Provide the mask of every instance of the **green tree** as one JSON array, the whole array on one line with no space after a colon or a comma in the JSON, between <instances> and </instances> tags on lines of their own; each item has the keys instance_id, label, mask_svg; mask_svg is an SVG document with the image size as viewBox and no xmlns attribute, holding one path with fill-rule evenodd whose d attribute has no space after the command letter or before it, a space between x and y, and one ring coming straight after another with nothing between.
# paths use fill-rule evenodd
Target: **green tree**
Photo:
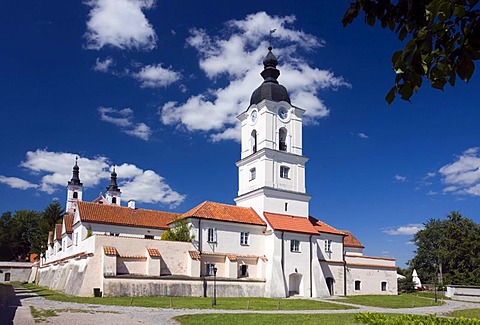
<instances>
[{"instance_id":1,"label":"green tree","mask_svg":"<svg viewBox=\"0 0 480 325\"><path fill-rule=\"evenodd\" d=\"M0 218L0 261L9 261L13 259L14 255L11 245L10 240L11 242L11 237L10 232L8 226L9 221L11 220L12 216L11 212L3 212Z\"/></svg>"},{"instance_id":2,"label":"green tree","mask_svg":"<svg viewBox=\"0 0 480 325\"><path fill-rule=\"evenodd\" d=\"M192 235L190 231L192 227L188 225L185 219L177 219L173 222L173 226L168 230L163 233L161 239L164 240L174 241L189 242L194 239L194 235Z\"/></svg>"},{"instance_id":3,"label":"green tree","mask_svg":"<svg viewBox=\"0 0 480 325\"><path fill-rule=\"evenodd\" d=\"M419 277L425 281L437 282L436 276L441 272L443 276L443 280L444 284L480 285L480 226L470 219L463 217L459 212L451 212L445 220L435 219L431 219L425 224L425 228L414 235L413 241L417 247L415 258L408 262L412 268L416 268L419 274Z\"/></svg>"},{"instance_id":4,"label":"green tree","mask_svg":"<svg viewBox=\"0 0 480 325\"><path fill-rule=\"evenodd\" d=\"M42 216L39 212L28 210L17 210L7 224L10 236L10 246L13 252L13 258L15 259L22 260L28 258L31 253L41 254L40 240L42 236Z\"/></svg>"},{"instance_id":5,"label":"green tree","mask_svg":"<svg viewBox=\"0 0 480 325\"><path fill-rule=\"evenodd\" d=\"M47 233L55 228L55 225L61 221L63 217L64 213L60 204L58 201L54 201L45 208L42 214L42 216L44 220L45 226L47 229Z\"/></svg>"},{"instance_id":6,"label":"green tree","mask_svg":"<svg viewBox=\"0 0 480 325\"><path fill-rule=\"evenodd\" d=\"M475 69L475 61L480 58L480 10L477 6L478 0L357 0L351 3L342 20L344 26L350 25L360 12L364 12L366 24L373 26L377 20L383 28L388 28L396 34L399 40L406 41L405 48L392 54L392 67L396 74L395 83L385 98L389 104L394 100L397 94L404 100L409 100L413 93L419 90L424 78L429 81L432 87L443 90L446 83L454 87L457 77L466 82L470 81Z\"/></svg>"}]
</instances>

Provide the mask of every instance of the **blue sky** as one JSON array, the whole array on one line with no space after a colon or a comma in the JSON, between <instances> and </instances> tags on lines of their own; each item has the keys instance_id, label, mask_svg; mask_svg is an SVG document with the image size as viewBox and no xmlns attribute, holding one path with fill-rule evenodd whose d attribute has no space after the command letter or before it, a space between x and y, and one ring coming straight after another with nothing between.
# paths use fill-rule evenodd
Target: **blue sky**
<instances>
[{"instance_id":1,"label":"blue sky","mask_svg":"<svg viewBox=\"0 0 480 325\"><path fill-rule=\"evenodd\" d=\"M440 218L454 209L480 223L480 142L478 98L479 79L478 74L467 85L462 82L442 92L425 87L408 103L398 99L389 107L383 99L395 79L390 66L391 54L403 46L390 32L365 26L361 19L345 29L340 24L347 6L347 2L321 1L272 2L244 1L220 5L217 1L91 0L82 2L60 1L12 1L4 4L0 19L3 32L0 60L0 91L2 107L0 178L0 212L27 209L41 210L55 198L64 204L66 183L70 178L75 156L79 156L80 176L85 186L84 199L92 200L108 185L109 167L115 163L124 197L137 199L137 207L183 212L206 200L234 204L238 183L235 163L240 157L239 134L235 116L247 108L250 95L261 82L261 61L267 52L269 30L276 28L271 41L282 73L279 80L289 91L293 104L307 110L304 131L304 154L311 159L307 164L307 190L312 197L309 213L337 228L351 230L366 247L365 254L396 257L401 267L412 256L411 234L430 218Z\"/></svg>"}]
</instances>

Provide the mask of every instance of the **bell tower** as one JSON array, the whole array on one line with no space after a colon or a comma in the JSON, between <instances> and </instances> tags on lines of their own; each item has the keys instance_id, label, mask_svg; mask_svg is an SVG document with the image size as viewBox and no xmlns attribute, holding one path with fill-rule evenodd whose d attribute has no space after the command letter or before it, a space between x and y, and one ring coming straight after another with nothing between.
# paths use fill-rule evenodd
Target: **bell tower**
<instances>
[{"instance_id":1,"label":"bell tower","mask_svg":"<svg viewBox=\"0 0 480 325\"><path fill-rule=\"evenodd\" d=\"M83 183L80 182L79 174L78 157L76 157L75 162L72 173L72 177L70 181L68 181L67 188L67 193L66 212L72 212L76 208L76 204L78 201L82 201L83 187Z\"/></svg>"},{"instance_id":2,"label":"bell tower","mask_svg":"<svg viewBox=\"0 0 480 325\"><path fill-rule=\"evenodd\" d=\"M239 177L239 188L238 195L235 201L238 206L252 207L261 216L266 212L309 217L308 203L311 197L306 193L305 180L305 165L308 159L302 155L302 117L305 110L291 105L290 99L286 88L277 82L280 72L276 67L278 62L269 46L269 51L263 62L264 68L261 74L265 81L252 93L249 108L237 117L241 123L241 160L237 162Z\"/></svg>"},{"instance_id":3,"label":"bell tower","mask_svg":"<svg viewBox=\"0 0 480 325\"><path fill-rule=\"evenodd\" d=\"M120 189L117 184L117 174L115 170L115 166L113 166L113 169L111 175L111 180L109 185L106 189L106 199L109 204L117 205L121 206L121 193Z\"/></svg>"}]
</instances>

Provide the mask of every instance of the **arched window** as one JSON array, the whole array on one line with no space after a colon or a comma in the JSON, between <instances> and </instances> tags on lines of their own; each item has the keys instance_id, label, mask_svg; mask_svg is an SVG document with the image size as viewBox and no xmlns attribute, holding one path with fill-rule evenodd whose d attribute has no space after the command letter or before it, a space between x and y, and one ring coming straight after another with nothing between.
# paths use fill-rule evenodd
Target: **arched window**
<instances>
[{"instance_id":1,"label":"arched window","mask_svg":"<svg viewBox=\"0 0 480 325\"><path fill-rule=\"evenodd\" d=\"M73 193L73 197L74 199L78 199L78 192L74 191Z\"/></svg>"},{"instance_id":2,"label":"arched window","mask_svg":"<svg viewBox=\"0 0 480 325\"><path fill-rule=\"evenodd\" d=\"M117 200L116 197L112 197L112 204L116 204Z\"/></svg>"},{"instance_id":3,"label":"arched window","mask_svg":"<svg viewBox=\"0 0 480 325\"><path fill-rule=\"evenodd\" d=\"M284 128L280 128L279 133L279 150L282 151L287 151L287 130Z\"/></svg>"},{"instance_id":4,"label":"arched window","mask_svg":"<svg viewBox=\"0 0 480 325\"><path fill-rule=\"evenodd\" d=\"M257 134L256 130L253 130L251 134L251 149L252 153L256 153L257 151Z\"/></svg>"}]
</instances>

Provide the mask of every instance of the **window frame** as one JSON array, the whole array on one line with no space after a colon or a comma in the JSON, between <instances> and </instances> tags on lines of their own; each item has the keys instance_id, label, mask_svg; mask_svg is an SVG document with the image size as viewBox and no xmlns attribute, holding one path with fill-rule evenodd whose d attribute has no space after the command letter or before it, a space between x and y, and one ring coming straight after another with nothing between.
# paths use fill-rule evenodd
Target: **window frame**
<instances>
[{"instance_id":1,"label":"window frame","mask_svg":"<svg viewBox=\"0 0 480 325\"><path fill-rule=\"evenodd\" d=\"M210 227L211 228L207 228L207 242L210 243L217 243L217 230L216 228Z\"/></svg>"},{"instance_id":2,"label":"window frame","mask_svg":"<svg viewBox=\"0 0 480 325\"><path fill-rule=\"evenodd\" d=\"M381 291L383 292L387 291L387 285L388 285L387 281L382 281L381 284Z\"/></svg>"},{"instance_id":3,"label":"window frame","mask_svg":"<svg viewBox=\"0 0 480 325\"><path fill-rule=\"evenodd\" d=\"M325 242L325 252L328 253L332 253L332 240L328 239L326 239Z\"/></svg>"},{"instance_id":4,"label":"window frame","mask_svg":"<svg viewBox=\"0 0 480 325\"><path fill-rule=\"evenodd\" d=\"M290 167L282 165L281 167L280 165L280 178L286 179L290 179L289 175L290 173Z\"/></svg>"},{"instance_id":5,"label":"window frame","mask_svg":"<svg viewBox=\"0 0 480 325\"><path fill-rule=\"evenodd\" d=\"M290 242L290 251L296 253L300 253L300 241L297 239L291 239Z\"/></svg>"},{"instance_id":6,"label":"window frame","mask_svg":"<svg viewBox=\"0 0 480 325\"><path fill-rule=\"evenodd\" d=\"M214 268L216 267L215 263L214 263L209 262L205 264L205 273L206 273L205 275L209 276L213 276L215 275Z\"/></svg>"},{"instance_id":7,"label":"window frame","mask_svg":"<svg viewBox=\"0 0 480 325\"><path fill-rule=\"evenodd\" d=\"M239 268L239 277L249 277L248 270L248 265L246 264L241 264ZM246 272L243 272L244 271Z\"/></svg>"},{"instance_id":8,"label":"window frame","mask_svg":"<svg viewBox=\"0 0 480 325\"><path fill-rule=\"evenodd\" d=\"M356 291L360 291L361 289L361 281L359 280L355 280L354 285L355 292Z\"/></svg>"},{"instance_id":9,"label":"window frame","mask_svg":"<svg viewBox=\"0 0 480 325\"><path fill-rule=\"evenodd\" d=\"M240 234L240 245L243 246L249 246L249 232L247 231L242 231Z\"/></svg>"},{"instance_id":10,"label":"window frame","mask_svg":"<svg viewBox=\"0 0 480 325\"><path fill-rule=\"evenodd\" d=\"M252 181L256 179L256 168L254 167L250 169L250 176L249 181Z\"/></svg>"}]
</instances>

